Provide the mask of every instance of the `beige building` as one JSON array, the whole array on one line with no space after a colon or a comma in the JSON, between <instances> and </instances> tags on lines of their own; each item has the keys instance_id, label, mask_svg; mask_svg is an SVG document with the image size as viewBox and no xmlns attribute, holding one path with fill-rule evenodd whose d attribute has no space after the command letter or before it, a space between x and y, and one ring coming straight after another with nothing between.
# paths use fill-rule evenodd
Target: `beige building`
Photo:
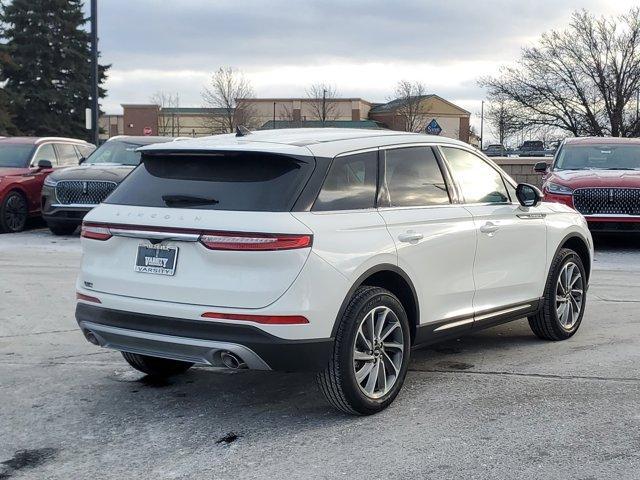
<instances>
[{"instance_id":1,"label":"beige building","mask_svg":"<svg viewBox=\"0 0 640 480\"><path fill-rule=\"evenodd\" d=\"M253 129L315 127L369 128L386 128L394 130L406 130L406 121L402 114L403 101L395 100L382 104L373 104L360 98L340 98L324 100L304 98L245 98L237 100L240 108L248 110L246 126ZM152 135L196 137L227 131L225 119L226 110L218 108L163 108L150 104L122 104L123 115L106 115L101 118L102 140L115 135ZM469 112L436 95L426 95L420 99L419 131L437 134L470 142ZM320 121L324 108L326 121Z\"/></svg>"},{"instance_id":2,"label":"beige building","mask_svg":"<svg viewBox=\"0 0 640 480\"><path fill-rule=\"evenodd\" d=\"M325 112L324 118L328 121L356 121L367 120L371 103L359 98L333 98L329 99L289 98L245 98L237 100L243 107L248 109L256 127L260 128L270 121L298 123L303 123L309 121L322 121L322 112Z\"/></svg>"},{"instance_id":3,"label":"beige building","mask_svg":"<svg viewBox=\"0 0 640 480\"><path fill-rule=\"evenodd\" d=\"M469 143L470 127L470 112L434 94L421 97L419 108L418 128L416 130L425 133L432 133L439 130L439 135L460 140ZM406 130L406 119L402 112L405 103L401 100L394 100L387 103L374 105L369 112L369 118L382 124L387 128L394 130ZM426 129L430 125L435 125L435 129Z\"/></svg>"}]
</instances>

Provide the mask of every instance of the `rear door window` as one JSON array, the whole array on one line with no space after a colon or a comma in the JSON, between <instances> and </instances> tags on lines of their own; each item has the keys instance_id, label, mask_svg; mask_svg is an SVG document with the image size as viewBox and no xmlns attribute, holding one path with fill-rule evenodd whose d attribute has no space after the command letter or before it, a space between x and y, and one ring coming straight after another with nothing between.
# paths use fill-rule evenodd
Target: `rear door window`
<instances>
[{"instance_id":1,"label":"rear door window","mask_svg":"<svg viewBox=\"0 0 640 480\"><path fill-rule=\"evenodd\" d=\"M450 200L446 184L443 175L433 151L430 147L411 147L387 150L385 157L385 173L386 183L389 194L389 203L391 207L420 206L428 206L449 204Z\"/></svg>"},{"instance_id":2,"label":"rear door window","mask_svg":"<svg viewBox=\"0 0 640 480\"><path fill-rule=\"evenodd\" d=\"M376 195L378 166L377 157L377 151L336 157L333 161L317 199L313 207L313 211L330 211L374 208Z\"/></svg>"},{"instance_id":3,"label":"rear door window","mask_svg":"<svg viewBox=\"0 0 640 480\"><path fill-rule=\"evenodd\" d=\"M244 152L221 152L203 155L199 154L162 155L144 156L142 162L107 199L105 203L125 205L177 208L240 211L290 211L313 170L315 163L312 157L296 157L264 153Z\"/></svg>"}]
</instances>

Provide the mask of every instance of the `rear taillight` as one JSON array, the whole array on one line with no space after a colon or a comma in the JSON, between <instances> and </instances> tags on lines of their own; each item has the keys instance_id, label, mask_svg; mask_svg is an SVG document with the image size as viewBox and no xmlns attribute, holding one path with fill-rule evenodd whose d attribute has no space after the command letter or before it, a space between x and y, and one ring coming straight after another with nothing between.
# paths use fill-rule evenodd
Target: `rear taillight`
<instances>
[{"instance_id":1,"label":"rear taillight","mask_svg":"<svg viewBox=\"0 0 640 480\"><path fill-rule=\"evenodd\" d=\"M263 251L284 250L304 248L310 247L312 243L312 235L306 235L271 234L241 233L218 232L212 232L201 235L199 240L206 248L214 250L231 250L254 251Z\"/></svg>"},{"instance_id":2,"label":"rear taillight","mask_svg":"<svg viewBox=\"0 0 640 480\"><path fill-rule=\"evenodd\" d=\"M233 320L254 322L259 324L278 325L284 325L307 324L309 323L308 319L303 316L289 315L256 315L234 314L211 312L205 312L200 317L224 320Z\"/></svg>"},{"instance_id":3,"label":"rear taillight","mask_svg":"<svg viewBox=\"0 0 640 480\"><path fill-rule=\"evenodd\" d=\"M81 237L97 240L107 240L112 237L112 235L108 227L96 224L87 223L83 223L81 229Z\"/></svg>"}]
</instances>

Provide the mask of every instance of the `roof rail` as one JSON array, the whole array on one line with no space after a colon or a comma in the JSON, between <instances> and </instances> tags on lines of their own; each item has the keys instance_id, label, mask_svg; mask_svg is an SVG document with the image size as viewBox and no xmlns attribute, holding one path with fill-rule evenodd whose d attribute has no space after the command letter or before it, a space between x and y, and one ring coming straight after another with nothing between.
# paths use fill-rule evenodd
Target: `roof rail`
<instances>
[{"instance_id":1,"label":"roof rail","mask_svg":"<svg viewBox=\"0 0 640 480\"><path fill-rule=\"evenodd\" d=\"M38 144L49 141L65 141L77 143L90 143L86 141L81 139L77 139L64 137L41 137L36 140L34 144Z\"/></svg>"}]
</instances>

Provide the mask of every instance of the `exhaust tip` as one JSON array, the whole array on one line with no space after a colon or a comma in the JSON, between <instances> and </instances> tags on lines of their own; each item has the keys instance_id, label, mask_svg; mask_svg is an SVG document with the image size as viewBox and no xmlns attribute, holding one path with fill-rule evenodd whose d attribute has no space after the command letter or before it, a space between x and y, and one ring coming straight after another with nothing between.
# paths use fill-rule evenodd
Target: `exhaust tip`
<instances>
[{"instance_id":1,"label":"exhaust tip","mask_svg":"<svg viewBox=\"0 0 640 480\"><path fill-rule=\"evenodd\" d=\"M89 331L85 331L84 334L86 339L91 343L95 345L99 346L100 344L97 338L93 333Z\"/></svg>"},{"instance_id":2,"label":"exhaust tip","mask_svg":"<svg viewBox=\"0 0 640 480\"><path fill-rule=\"evenodd\" d=\"M233 369L244 369L248 368L247 364L239 357L233 353L228 351L222 351L220 355L221 360L224 365L228 368Z\"/></svg>"}]
</instances>

